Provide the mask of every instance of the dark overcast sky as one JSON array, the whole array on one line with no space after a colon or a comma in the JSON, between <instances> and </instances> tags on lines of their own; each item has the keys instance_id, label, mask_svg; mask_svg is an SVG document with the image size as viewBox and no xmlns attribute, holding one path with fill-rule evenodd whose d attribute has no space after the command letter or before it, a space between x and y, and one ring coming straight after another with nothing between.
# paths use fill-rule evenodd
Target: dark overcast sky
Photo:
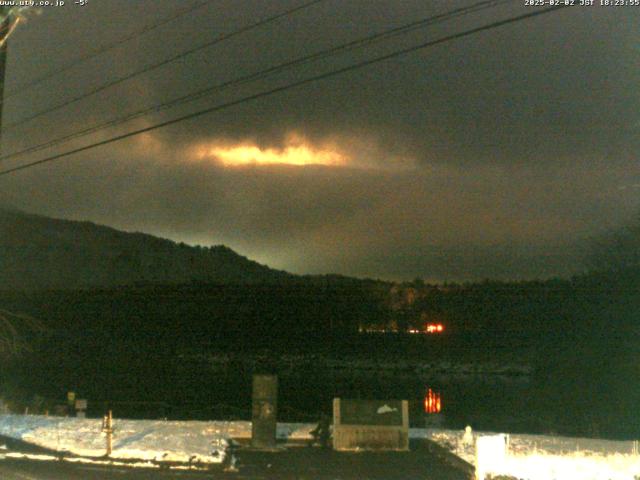
<instances>
[{"instance_id":1,"label":"dark overcast sky","mask_svg":"<svg viewBox=\"0 0 640 480\"><path fill-rule=\"evenodd\" d=\"M127 230L143 231L190 243L227 245L257 261L299 273L335 273L392 279L465 280L485 278L535 278L579 272L582 250L588 238L627 223L640 212L640 166L638 161L640 122L640 7L593 7L566 9L468 37L264 98L1 178L0 201L28 211L72 219L86 219ZM3 121L5 126L137 69L298 4L300 0L214 0L198 10L27 90L22 85L84 54L165 17L193 2L173 0L89 0L89 5L46 8L19 26L10 42L6 89L21 92L6 101ZM7 153L294 58L473 2L398 0L326 0L285 19L246 33L3 133L3 151ZM239 87L52 149L3 164L12 166L133 129L412 45L532 10L521 0ZM224 151L234 159L242 147L248 156L270 154L275 164L230 165L224 162ZM306 148L314 165L289 165L291 147Z\"/></svg>"}]
</instances>

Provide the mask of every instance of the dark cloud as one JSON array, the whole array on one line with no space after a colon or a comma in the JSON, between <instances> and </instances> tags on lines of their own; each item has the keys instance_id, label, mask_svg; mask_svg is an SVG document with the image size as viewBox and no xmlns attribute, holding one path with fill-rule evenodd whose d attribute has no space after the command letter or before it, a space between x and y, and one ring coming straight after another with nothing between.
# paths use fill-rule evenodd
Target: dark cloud
<instances>
[{"instance_id":1,"label":"dark cloud","mask_svg":"<svg viewBox=\"0 0 640 480\"><path fill-rule=\"evenodd\" d=\"M39 213L93 220L129 230L141 230L195 243L224 243L261 261L299 272L334 272L394 278L465 279L496 276L513 278L562 274L579 269L576 246L590 236L627 221L640 207L636 185L639 181L638 160L640 50L635 42L640 9L576 7L480 34L252 102L2 179L0 200ZM4 134L5 151L29 145L296 57L470 2L366 1L326 1L284 21L240 36ZM6 101L5 124L178 51L297 4L293 2L228 1L218 2L45 83L42 87ZM186 3L169 0L134 2L115 0L77 8L50 9L29 20L12 40L7 86L9 91L91 49L164 16ZM238 88L133 123L141 127L215 103L227 101L406 46L460 31L470 26L527 11L520 1L506 6L319 63ZM349 166L255 166L228 169L213 161L194 161L193 147L208 142L245 143L264 148L283 148L294 131L313 146L332 145L350 158Z\"/></svg>"}]
</instances>

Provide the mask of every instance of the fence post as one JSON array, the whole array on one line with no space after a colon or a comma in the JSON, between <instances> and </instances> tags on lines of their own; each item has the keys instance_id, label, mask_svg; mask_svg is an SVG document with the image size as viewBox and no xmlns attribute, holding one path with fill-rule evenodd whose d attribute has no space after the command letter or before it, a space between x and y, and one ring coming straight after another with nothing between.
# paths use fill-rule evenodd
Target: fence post
<instances>
[{"instance_id":1,"label":"fence post","mask_svg":"<svg viewBox=\"0 0 640 480\"><path fill-rule=\"evenodd\" d=\"M112 416L112 412L113 411L109 410L107 415L104 416L103 421L103 426L102 430L106 435L106 456L110 456L112 453L112 439L113 431Z\"/></svg>"}]
</instances>

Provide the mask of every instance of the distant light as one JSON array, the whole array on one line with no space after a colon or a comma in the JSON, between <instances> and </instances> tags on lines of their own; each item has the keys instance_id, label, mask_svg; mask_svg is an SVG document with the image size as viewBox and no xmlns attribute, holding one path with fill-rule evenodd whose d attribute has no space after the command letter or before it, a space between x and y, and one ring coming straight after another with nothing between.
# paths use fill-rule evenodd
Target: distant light
<instances>
[{"instance_id":1,"label":"distant light","mask_svg":"<svg viewBox=\"0 0 640 480\"><path fill-rule=\"evenodd\" d=\"M426 327L426 332L429 333L442 333L444 330L444 326L441 324L427 324Z\"/></svg>"}]
</instances>

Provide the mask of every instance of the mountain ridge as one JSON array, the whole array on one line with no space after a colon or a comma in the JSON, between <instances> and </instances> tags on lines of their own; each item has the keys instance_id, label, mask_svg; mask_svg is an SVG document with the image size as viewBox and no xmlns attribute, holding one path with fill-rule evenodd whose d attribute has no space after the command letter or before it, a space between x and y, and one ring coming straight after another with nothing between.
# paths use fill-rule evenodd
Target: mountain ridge
<instances>
[{"instance_id":1,"label":"mountain ridge","mask_svg":"<svg viewBox=\"0 0 640 480\"><path fill-rule=\"evenodd\" d=\"M0 207L0 289L65 289L122 286L137 284L238 283L282 282L294 279L295 275L268 267L243 256L223 244L209 247L192 246L140 232L127 232L88 221L78 221L53 218Z\"/></svg>"}]
</instances>

